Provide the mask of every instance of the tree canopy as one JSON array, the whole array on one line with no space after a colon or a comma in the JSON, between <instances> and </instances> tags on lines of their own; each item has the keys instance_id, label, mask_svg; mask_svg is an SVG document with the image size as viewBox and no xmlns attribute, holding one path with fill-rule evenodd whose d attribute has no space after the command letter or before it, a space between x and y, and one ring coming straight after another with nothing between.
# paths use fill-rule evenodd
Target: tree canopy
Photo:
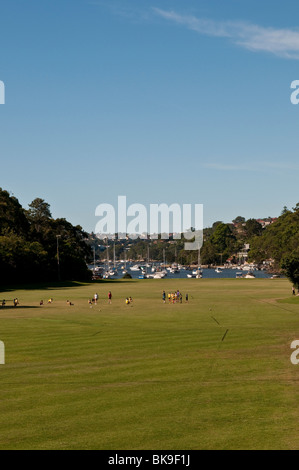
<instances>
[{"instance_id":1,"label":"tree canopy","mask_svg":"<svg viewBox=\"0 0 299 470\"><path fill-rule=\"evenodd\" d=\"M299 288L299 256L297 255L290 255L284 257L281 262L281 267L283 271L286 276L292 283L295 287Z\"/></svg>"},{"instance_id":2,"label":"tree canopy","mask_svg":"<svg viewBox=\"0 0 299 470\"><path fill-rule=\"evenodd\" d=\"M86 262L91 255L90 248L86 242L88 234L84 232L80 226L75 227L69 222L64 219L53 219L50 210L50 205L40 198L36 198L29 206L29 210L24 210L16 198L0 188L0 283L58 280L57 236L59 236L60 279L69 280L81 280L91 278Z\"/></svg>"},{"instance_id":3,"label":"tree canopy","mask_svg":"<svg viewBox=\"0 0 299 470\"><path fill-rule=\"evenodd\" d=\"M288 256L299 256L299 204L292 211L283 211L282 215L273 223L263 230L261 236L254 236L251 242L250 259L260 262L269 259L273 259L277 267L281 267L282 259Z\"/></svg>"}]
</instances>

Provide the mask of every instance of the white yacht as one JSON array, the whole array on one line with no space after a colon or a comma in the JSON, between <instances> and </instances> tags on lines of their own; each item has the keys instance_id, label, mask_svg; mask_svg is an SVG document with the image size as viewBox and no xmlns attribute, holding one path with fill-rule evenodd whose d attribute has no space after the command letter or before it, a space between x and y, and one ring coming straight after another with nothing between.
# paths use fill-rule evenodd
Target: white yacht
<instances>
[{"instance_id":1,"label":"white yacht","mask_svg":"<svg viewBox=\"0 0 299 470\"><path fill-rule=\"evenodd\" d=\"M131 269L129 270L134 271L140 271L141 269L139 265L135 265L129 268Z\"/></svg>"},{"instance_id":2,"label":"white yacht","mask_svg":"<svg viewBox=\"0 0 299 470\"><path fill-rule=\"evenodd\" d=\"M166 274L165 273L161 271L162 272L157 272L153 274L153 278L156 279L160 279L164 278Z\"/></svg>"},{"instance_id":3,"label":"white yacht","mask_svg":"<svg viewBox=\"0 0 299 470\"><path fill-rule=\"evenodd\" d=\"M248 271L247 274L245 274L244 278L248 278L247 279L249 278L252 279L256 277L252 271Z\"/></svg>"},{"instance_id":4,"label":"white yacht","mask_svg":"<svg viewBox=\"0 0 299 470\"><path fill-rule=\"evenodd\" d=\"M190 278L195 278L199 279L202 278L202 271L198 269L199 270L193 270L191 274L187 274L187 277Z\"/></svg>"}]
</instances>

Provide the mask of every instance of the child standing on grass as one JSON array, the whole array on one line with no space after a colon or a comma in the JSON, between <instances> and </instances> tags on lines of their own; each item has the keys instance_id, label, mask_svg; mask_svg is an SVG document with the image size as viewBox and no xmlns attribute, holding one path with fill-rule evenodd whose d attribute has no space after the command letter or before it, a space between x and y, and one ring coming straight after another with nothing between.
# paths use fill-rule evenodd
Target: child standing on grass
<instances>
[{"instance_id":1,"label":"child standing on grass","mask_svg":"<svg viewBox=\"0 0 299 470\"><path fill-rule=\"evenodd\" d=\"M111 304L112 298L112 294L110 290L108 293L108 303Z\"/></svg>"}]
</instances>

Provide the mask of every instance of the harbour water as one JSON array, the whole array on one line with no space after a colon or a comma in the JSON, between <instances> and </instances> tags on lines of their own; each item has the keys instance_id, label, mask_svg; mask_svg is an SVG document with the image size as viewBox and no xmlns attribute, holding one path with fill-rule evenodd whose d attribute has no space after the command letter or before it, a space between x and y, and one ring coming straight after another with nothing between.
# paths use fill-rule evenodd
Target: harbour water
<instances>
[{"instance_id":1,"label":"harbour water","mask_svg":"<svg viewBox=\"0 0 299 470\"><path fill-rule=\"evenodd\" d=\"M202 278L228 279L232 279L248 273L248 271L244 270L227 268L223 269L219 272L214 269L202 268ZM192 270L184 269L180 269L179 272L173 273L168 270L167 271L166 279L186 279L192 272ZM252 271L256 279L257 278L262 278L264 279L273 277L268 271L255 269ZM142 274L141 271L135 271L130 269L133 265L128 263L125 270L131 275L133 279L139 279ZM111 279L120 279L124 276L123 271L123 267L119 266L116 266L114 275L108 277ZM146 272L151 275L151 268L147 268ZM89 269L93 270L94 266L89 264ZM108 270L104 266L103 273Z\"/></svg>"}]
</instances>

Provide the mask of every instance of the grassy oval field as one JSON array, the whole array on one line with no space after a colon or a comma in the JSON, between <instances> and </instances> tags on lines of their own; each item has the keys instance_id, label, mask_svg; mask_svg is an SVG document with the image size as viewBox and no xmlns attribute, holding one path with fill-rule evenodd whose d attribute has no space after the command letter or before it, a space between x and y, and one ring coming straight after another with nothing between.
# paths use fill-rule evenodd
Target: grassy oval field
<instances>
[{"instance_id":1,"label":"grassy oval field","mask_svg":"<svg viewBox=\"0 0 299 470\"><path fill-rule=\"evenodd\" d=\"M286 279L164 279L154 280L103 281L88 284L75 283L58 286L53 285L2 291L0 297L7 299L6 306L0 309L0 339L5 343L5 364L0 366L0 427L0 449L259 449L296 449L299 445L297 429L299 392L298 387L299 367L291 363L291 342L299 337L299 297L291 297L291 286ZM179 289L183 294L183 303L162 303L162 289L167 293ZM88 305L95 292L100 296L97 305ZM21 304L14 308L11 301L17 296ZM112 305L108 303L108 290L112 290ZM132 296L133 302L128 305L124 302L127 296ZM189 302L184 301L186 292L189 296Z\"/></svg>"}]
</instances>

